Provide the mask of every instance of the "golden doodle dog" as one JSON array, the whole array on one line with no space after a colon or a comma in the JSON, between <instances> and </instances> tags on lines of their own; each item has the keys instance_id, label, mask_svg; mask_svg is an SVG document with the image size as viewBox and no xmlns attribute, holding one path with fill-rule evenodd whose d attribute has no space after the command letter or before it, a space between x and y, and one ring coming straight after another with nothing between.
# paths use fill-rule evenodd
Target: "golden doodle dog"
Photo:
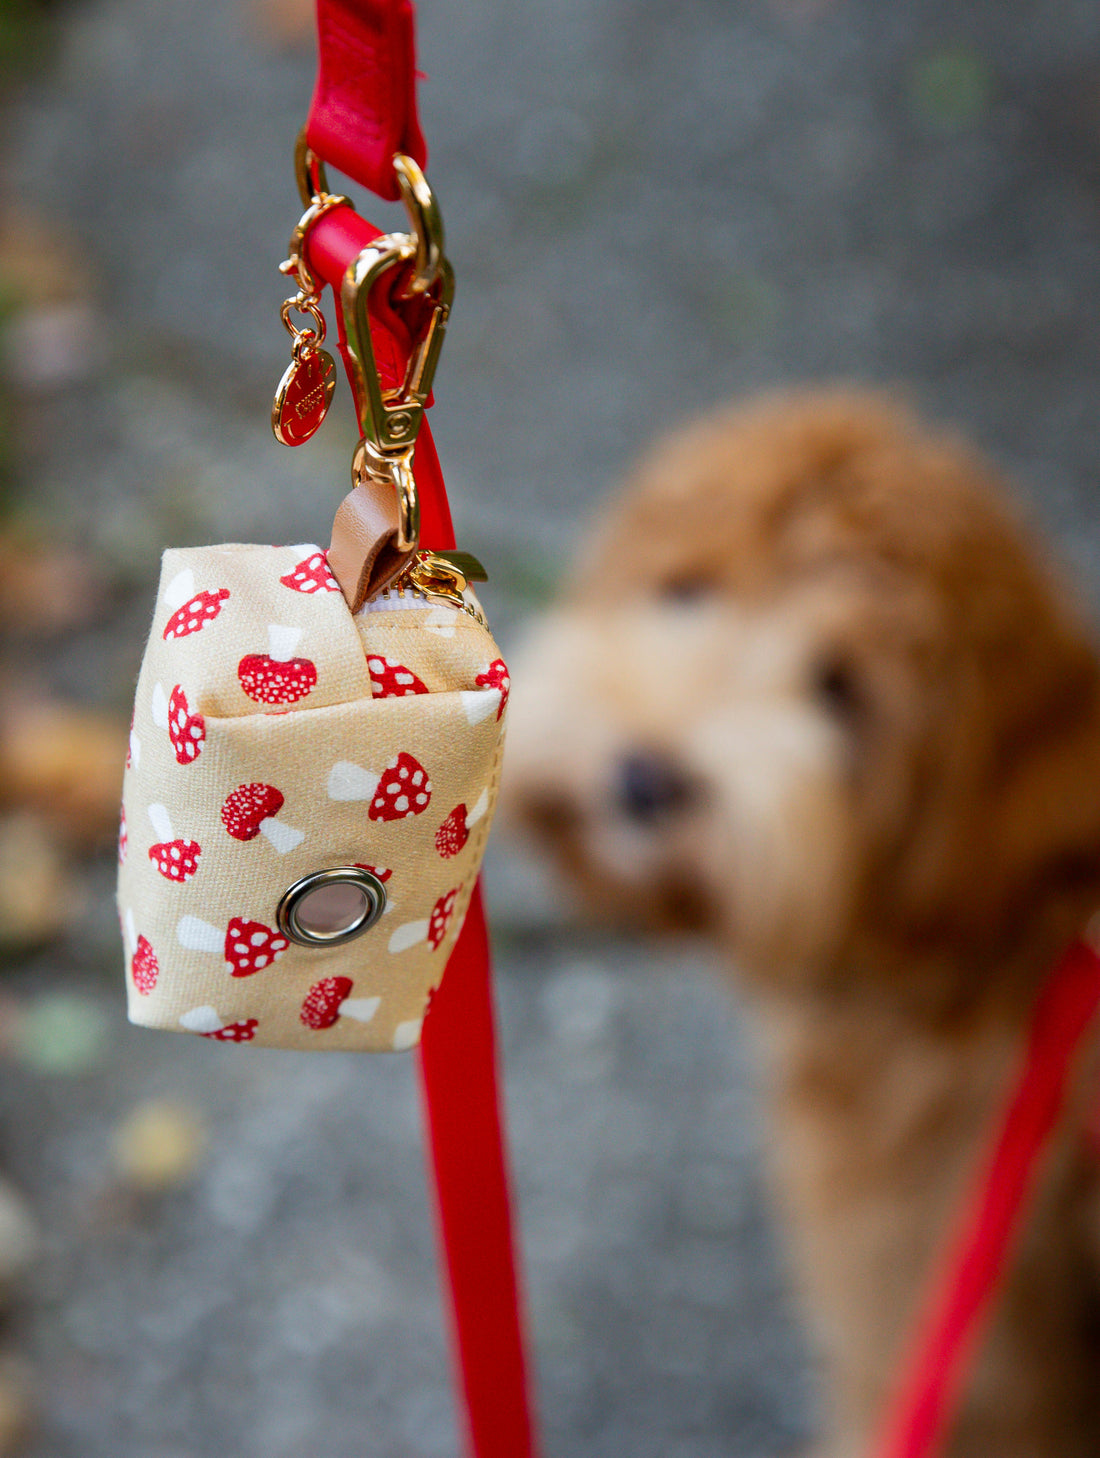
<instances>
[{"instance_id":1,"label":"golden doodle dog","mask_svg":"<svg viewBox=\"0 0 1100 1458\"><path fill-rule=\"evenodd\" d=\"M825 1433L821 1451L835 1458L867 1454L929 1274L1012 1078L1032 1004L1050 967L1100 905L1100 671L1091 635L981 459L958 438L926 428L889 397L850 391L771 397L690 425L655 450L599 525L560 606L539 625L516 672L504 794L593 906L630 924L695 928L719 942L758 1016L771 1112L769 1155L790 1226L793 1267L820 1355ZM967 1385L946 1451L954 1458L1091 1458L1100 1454L1100 1156L1087 1134L1100 1096L1095 1060L1077 1081Z\"/></svg>"}]
</instances>

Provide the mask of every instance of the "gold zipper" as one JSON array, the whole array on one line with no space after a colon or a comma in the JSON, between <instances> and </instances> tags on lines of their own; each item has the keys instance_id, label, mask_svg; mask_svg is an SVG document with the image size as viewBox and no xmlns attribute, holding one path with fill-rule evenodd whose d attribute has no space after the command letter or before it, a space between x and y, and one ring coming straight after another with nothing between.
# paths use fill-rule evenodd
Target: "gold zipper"
<instances>
[{"instance_id":1,"label":"gold zipper","mask_svg":"<svg viewBox=\"0 0 1100 1458\"><path fill-rule=\"evenodd\" d=\"M488 575L482 564L472 554L459 551L435 552L421 550L416 552L410 564L390 586L390 591L412 590L433 602L442 603L464 611L485 627L487 622L479 609L465 599L465 593L470 583L488 581Z\"/></svg>"}]
</instances>

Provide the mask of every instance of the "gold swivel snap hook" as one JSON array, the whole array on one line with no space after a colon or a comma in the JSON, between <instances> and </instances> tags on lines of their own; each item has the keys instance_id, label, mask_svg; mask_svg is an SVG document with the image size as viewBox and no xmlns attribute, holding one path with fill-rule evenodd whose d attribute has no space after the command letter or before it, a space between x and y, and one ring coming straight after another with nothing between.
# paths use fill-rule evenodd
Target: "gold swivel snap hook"
<instances>
[{"instance_id":1,"label":"gold swivel snap hook","mask_svg":"<svg viewBox=\"0 0 1100 1458\"><path fill-rule=\"evenodd\" d=\"M352 480L357 486L364 478L389 482L397 494L399 514L398 550L412 553L419 543L419 512L412 469L412 457L445 334L454 290L453 272L445 255L441 213L423 172L413 160L398 153L393 162L412 231L381 236L361 252L344 275L340 295L350 372L362 439L352 460ZM392 273L394 285L389 302L407 321L413 344L401 378L393 384L384 382L371 333L369 305L372 291Z\"/></svg>"}]
</instances>

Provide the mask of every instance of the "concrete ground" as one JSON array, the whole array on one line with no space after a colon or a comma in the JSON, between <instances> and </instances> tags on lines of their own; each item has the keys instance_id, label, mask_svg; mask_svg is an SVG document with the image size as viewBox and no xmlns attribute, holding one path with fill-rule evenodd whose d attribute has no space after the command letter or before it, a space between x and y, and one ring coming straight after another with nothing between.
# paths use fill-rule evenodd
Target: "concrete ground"
<instances>
[{"instance_id":1,"label":"concrete ground","mask_svg":"<svg viewBox=\"0 0 1100 1458\"><path fill-rule=\"evenodd\" d=\"M900 384L930 413L966 429L1018 480L1093 601L1100 589L1096 478L1100 384L1100 13L1086 1L754 0L750 3L560 0L421 3L422 114L459 285L433 416L461 536L493 569L485 599L506 652L556 581L592 509L655 428L684 413L762 386L825 378ZM30 1458L443 1458L457 1450L410 1062L258 1052L154 1035L125 1025L107 860L70 940L7 971L5 989L46 1031L0 1063L0 1157L32 1201L45 1243L9 1329L35 1375L41 1416ZM208 540L303 540L324 535L355 438L346 391L317 442L291 453L270 438L268 400L287 358L277 266L298 212L289 154L311 94L312 56L295 34L296 7L267 0L76 0L58 11L51 58L8 98L0 149L0 194L74 246L86 281L66 307L29 310L5 335L20 512L85 549L116 585L113 612L67 640L39 670L58 691L127 712L161 546ZM702 950L600 939L575 930L535 867L499 847L488 867L513 1147L546 1458L772 1458L798 1450L812 1427L813 1390L763 1192L752 1063L734 1003ZM160 1194L139 1194L119 1176L119 1126L159 1099L207 1132L185 1177Z\"/></svg>"}]
</instances>

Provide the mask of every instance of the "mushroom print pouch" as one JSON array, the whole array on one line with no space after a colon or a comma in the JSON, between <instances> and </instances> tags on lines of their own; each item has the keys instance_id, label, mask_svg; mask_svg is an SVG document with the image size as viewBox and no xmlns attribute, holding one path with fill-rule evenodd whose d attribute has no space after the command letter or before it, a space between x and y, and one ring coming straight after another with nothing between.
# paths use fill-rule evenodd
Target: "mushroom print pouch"
<instances>
[{"instance_id":1,"label":"mushroom print pouch","mask_svg":"<svg viewBox=\"0 0 1100 1458\"><path fill-rule=\"evenodd\" d=\"M226 1041L312 1049L397 1050L416 1044L431 992L440 980L475 884L496 799L509 682L505 666L469 588L446 599L397 585L372 596L353 612L318 545L220 545L165 552L152 631L139 676L124 790L120 840L119 905L128 966L129 1020Z\"/></svg>"}]
</instances>

